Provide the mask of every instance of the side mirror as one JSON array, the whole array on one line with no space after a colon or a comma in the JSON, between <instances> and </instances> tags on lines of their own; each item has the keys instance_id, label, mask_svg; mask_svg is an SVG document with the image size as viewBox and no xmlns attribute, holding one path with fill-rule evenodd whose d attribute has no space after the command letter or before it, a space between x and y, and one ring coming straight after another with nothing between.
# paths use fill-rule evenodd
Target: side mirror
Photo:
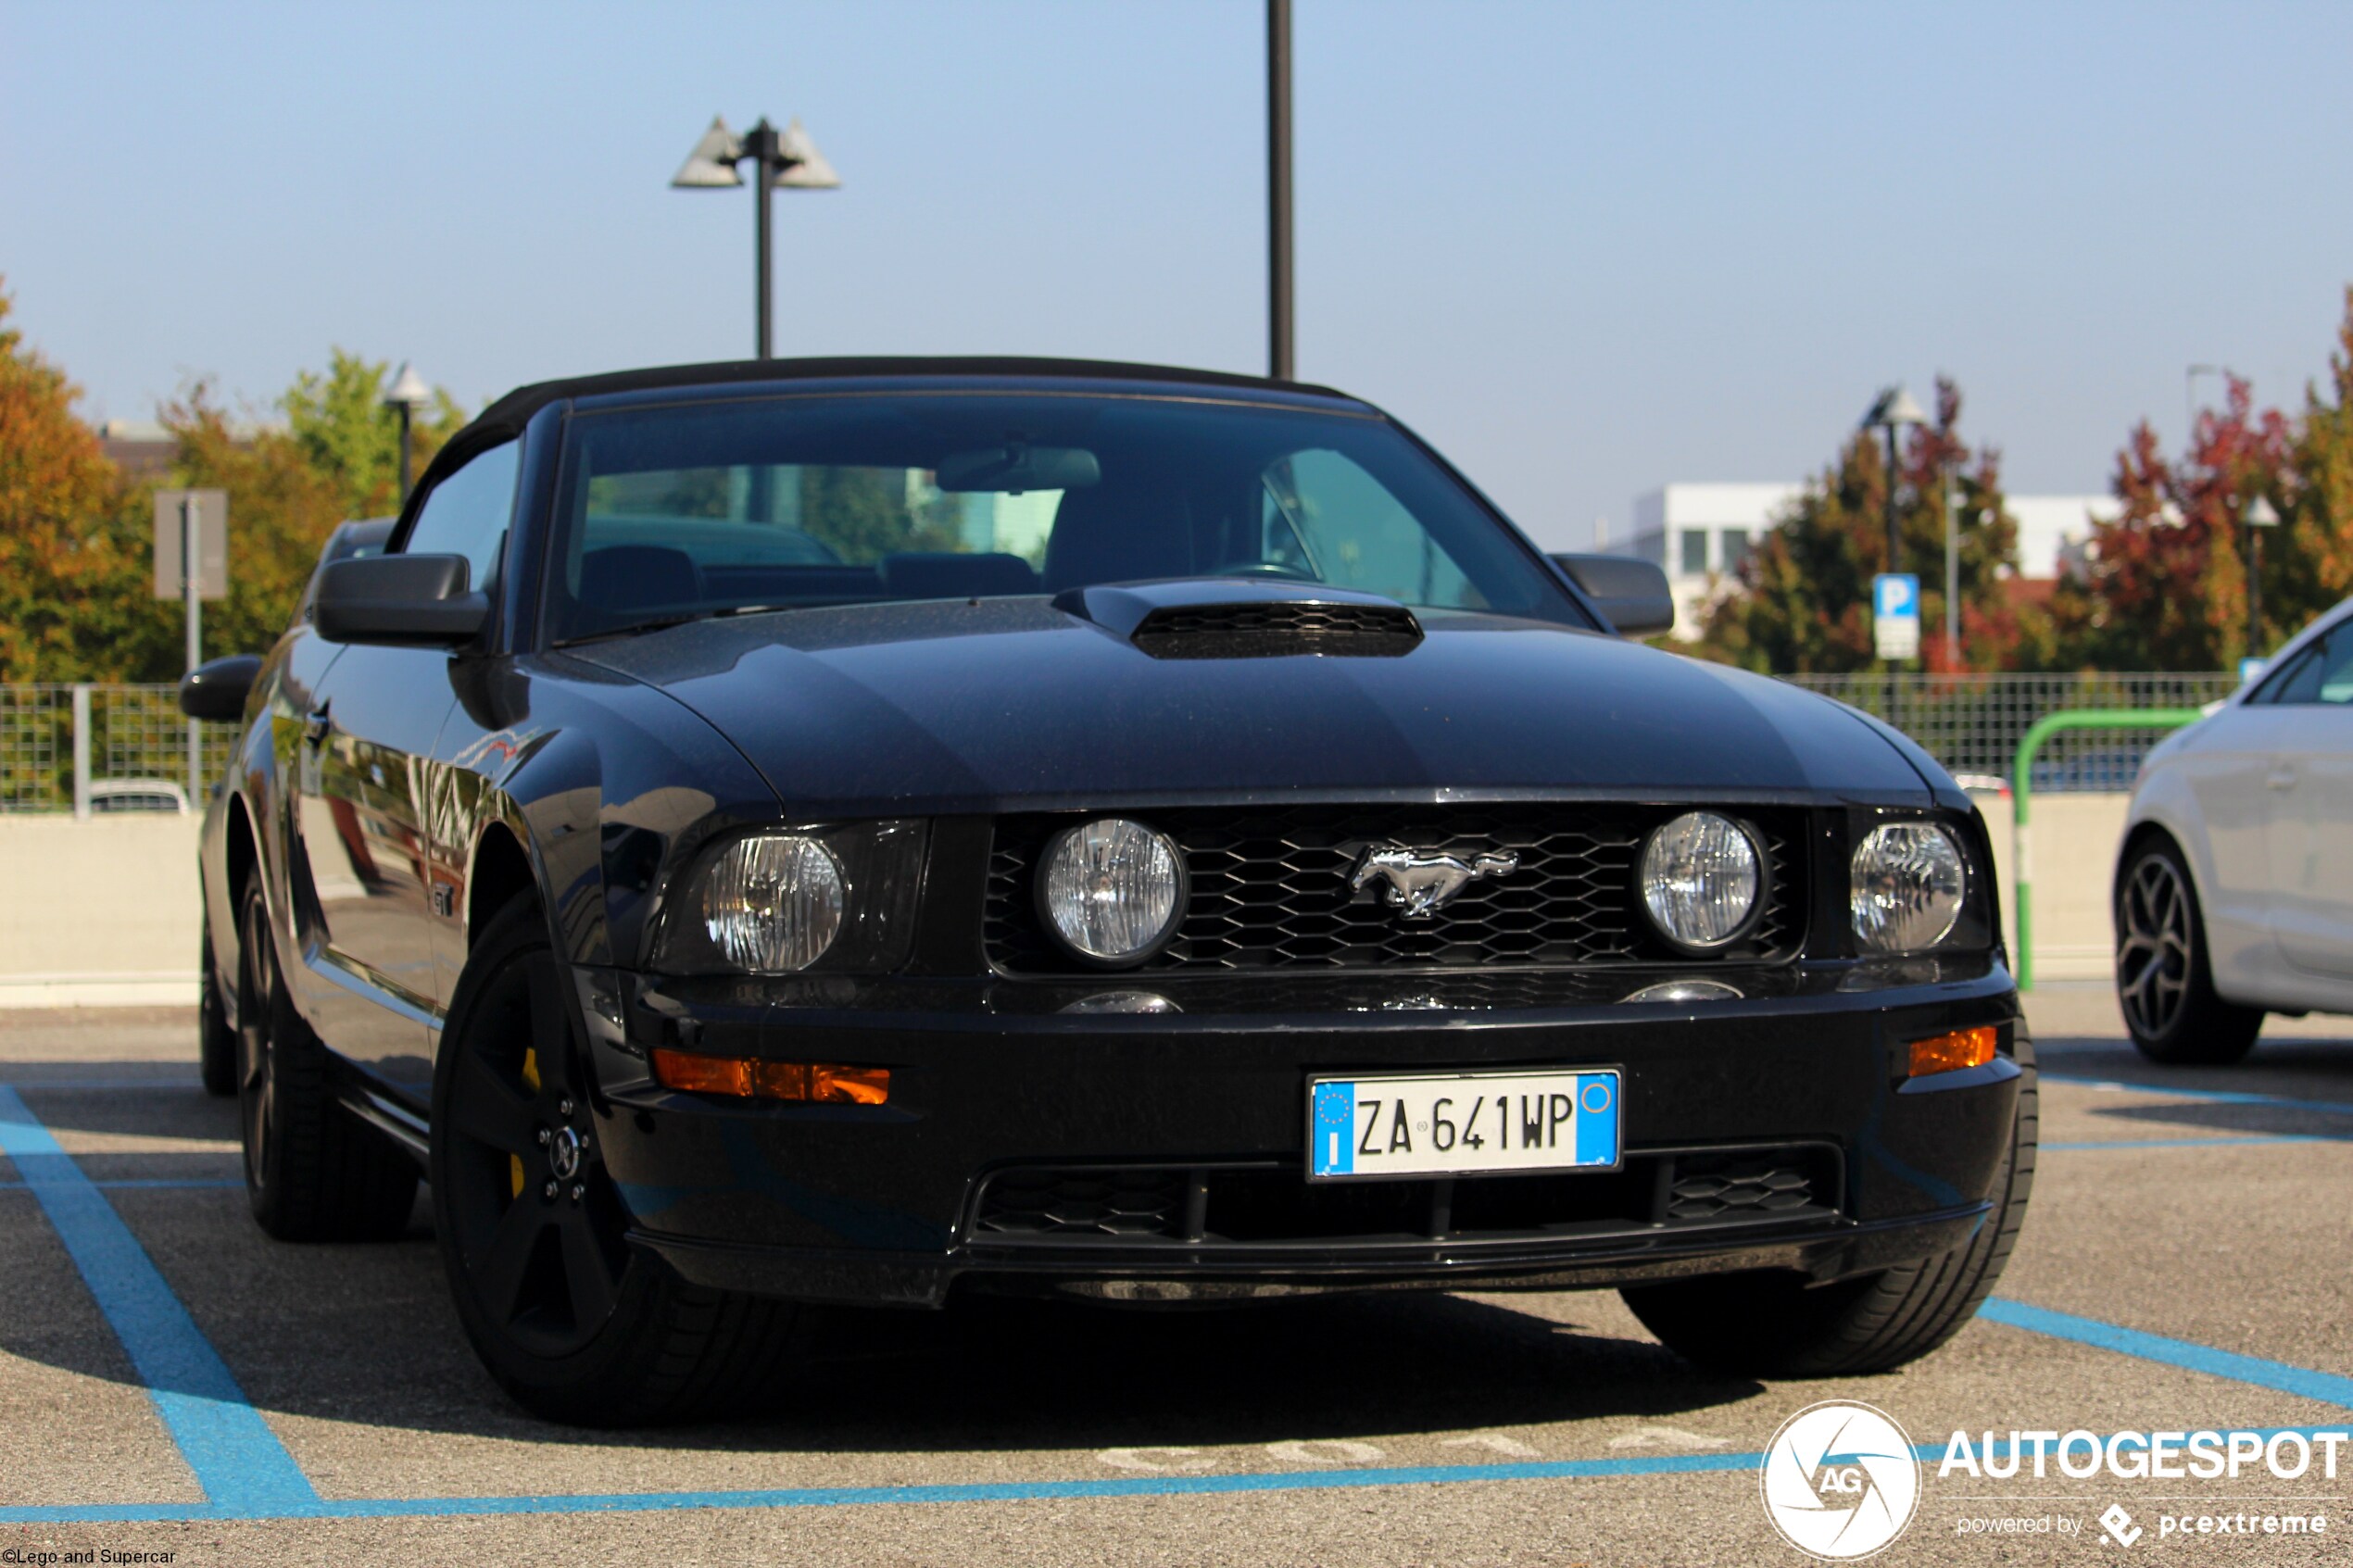
<instances>
[{"instance_id":1,"label":"side mirror","mask_svg":"<svg viewBox=\"0 0 2353 1568\"><path fill-rule=\"evenodd\" d=\"M183 676L178 686L178 703L185 716L193 719L216 721L236 721L242 718L252 687L264 663L259 656L247 654L222 657L207 662Z\"/></svg>"},{"instance_id":2,"label":"side mirror","mask_svg":"<svg viewBox=\"0 0 2353 1568\"><path fill-rule=\"evenodd\" d=\"M473 639L489 618L487 596L467 591L468 563L464 556L426 554L359 557L330 563L321 569L312 621L319 634L333 642L422 646L455 646Z\"/></svg>"},{"instance_id":3,"label":"side mirror","mask_svg":"<svg viewBox=\"0 0 2353 1568\"><path fill-rule=\"evenodd\" d=\"M1638 558L1606 554L1560 553L1551 557L1606 617L1617 633L1625 637L1650 636L1671 630L1675 620L1674 599L1666 573L1656 564Z\"/></svg>"}]
</instances>

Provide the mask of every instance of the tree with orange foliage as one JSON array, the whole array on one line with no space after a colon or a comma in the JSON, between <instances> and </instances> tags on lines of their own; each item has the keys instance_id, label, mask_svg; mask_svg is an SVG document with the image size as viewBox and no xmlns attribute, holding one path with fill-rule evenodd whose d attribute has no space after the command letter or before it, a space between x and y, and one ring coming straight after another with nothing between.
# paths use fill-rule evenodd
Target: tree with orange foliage
<instances>
[{"instance_id":1,"label":"tree with orange foliage","mask_svg":"<svg viewBox=\"0 0 2353 1568\"><path fill-rule=\"evenodd\" d=\"M1843 672L1876 668L1870 603L1871 578L1888 569L1883 513L1890 477L1881 445L1872 433L1856 433L1779 525L1763 535L1703 621L1699 653L1768 673ZM1948 378L1938 379L1934 422L1915 431L1900 450L1896 475L1900 571L1917 572L1923 582L1923 654L1930 670L1944 670L1943 566L1947 510L1956 504L1968 522L1957 533L1962 670L2037 667L2049 652L2047 625L2038 612L2014 603L2004 583L2016 571L2017 527L2004 508L1996 450L1971 447L1958 433L1962 395Z\"/></svg>"},{"instance_id":2,"label":"tree with orange foliage","mask_svg":"<svg viewBox=\"0 0 2353 1568\"><path fill-rule=\"evenodd\" d=\"M2246 510L2261 495L2285 516L2294 514L2296 431L2277 408L2256 410L2248 383L2233 376L2222 409L2200 413L2185 457L2170 462L2146 420L2137 424L2119 456L2111 488L2122 507L2119 517L2095 525L2083 571L2058 584L2053 612L2067 661L2090 669L2183 671L2228 669L2249 649L2246 633ZM2258 650L2272 646L2283 625L2291 631L2309 618L2311 593L2291 591L2291 581L2310 578L2311 544L2337 530L2324 520L2320 525L2270 531L2283 536L2266 543L2266 629L2257 639Z\"/></svg>"},{"instance_id":3,"label":"tree with orange foliage","mask_svg":"<svg viewBox=\"0 0 2353 1568\"><path fill-rule=\"evenodd\" d=\"M103 453L94 432L72 412L80 392L8 323L13 300L0 289L0 681L15 683L118 677L144 662L152 646L168 646L172 622L146 596L151 571L151 540L145 525L131 526L121 475Z\"/></svg>"}]
</instances>

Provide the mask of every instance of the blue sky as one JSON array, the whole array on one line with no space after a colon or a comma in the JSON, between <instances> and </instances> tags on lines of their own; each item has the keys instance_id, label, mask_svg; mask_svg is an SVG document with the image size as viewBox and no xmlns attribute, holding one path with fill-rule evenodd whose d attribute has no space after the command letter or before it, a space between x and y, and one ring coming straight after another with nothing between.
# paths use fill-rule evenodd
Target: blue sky
<instances>
[{"instance_id":1,"label":"blue sky","mask_svg":"<svg viewBox=\"0 0 2353 1568\"><path fill-rule=\"evenodd\" d=\"M1818 469L1884 381L1959 377L1971 433L2003 447L2014 490L2097 490L2132 420L2180 433L2186 365L2227 363L2292 405L2323 368L2353 265L2353 6L2333 4L1601 5L1464 0L1296 0L1300 372L1378 400L1437 442L1541 541L1581 544L1599 515L1622 535L1633 494L1667 480L1793 479ZM83 384L89 415L140 418L197 374L259 406L336 345L418 366L472 406L515 383L578 370L743 355L751 338L749 194L671 192L666 181L710 117L801 116L847 183L777 201L781 353L1031 352L1264 369L1263 20L1258 0L654 4L150 5L0 0L0 266L27 334Z\"/></svg>"}]
</instances>

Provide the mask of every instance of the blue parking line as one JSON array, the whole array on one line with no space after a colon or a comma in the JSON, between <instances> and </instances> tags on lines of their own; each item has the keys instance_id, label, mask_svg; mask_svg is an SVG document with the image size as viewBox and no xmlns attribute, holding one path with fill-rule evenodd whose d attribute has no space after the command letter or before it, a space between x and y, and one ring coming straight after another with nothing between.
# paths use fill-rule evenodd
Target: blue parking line
<instances>
[{"instance_id":1,"label":"blue parking line","mask_svg":"<svg viewBox=\"0 0 2353 1568\"><path fill-rule=\"evenodd\" d=\"M89 1185L102 1190L243 1189L245 1185L242 1179L195 1179L157 1178L140 1179L92 1179ZM0 1191L31 1191L32 1185L25 1180L0 1180Z\"/></svg>"},{"instance_id":2,"label":"blue parking line","mask_svg":"<svg viewBox=\"0 0 2353 1568\"><path fill-rule=\"evenodd\" d=\"M88 1178L10 1086L0 1085L0 1150L24 1175L21 1185L34 1194L128 1354L208 1500L195 1505L128 1503L0 1507L0 1524L157 1523L248 1520L397 1518L900 1505L1252 1493L1733 1472L1760 1467L1760 1453L1711 1453L1505 1463L924 1486L421 1499L322 1499L236 1385L235 1380L100 1190L102 1185L170 1185L170 1182L101 1184ZM1992 1298L1979 1314L1990 1322L2353 1410L2353 1378L2249 1357L2003 1298ZM2213 1142L2315 1141L2242 1137ZM1920 1457L1935 1458L1943 1449L1922 1444Z\"/></svg>"},{"instance_id":3,"label":"blue parking line","mask_svg":"<svg viewBox=\"0 0 2353 1568\"><path fill-rule=\"evenodd\" d=\"M2288 1097L2179 1085L2162 1085L2103 1077L2069 1074L2043 1070L2038 1074L2041 1082L2113 1089L2219 1104L2261 1106L2353 1117L2353 1104L2308 1100Z\"/></svg>"},{"instance_id":4,"label":"blue parking line","mask_svg":"<svg viewBox=\"0 0 2353 1568\"><path fill-rule=\"evenodd\" d=\"M2037 1147L2040 1153L2094 1150L2253 1146L2284 1144L2339 1143L2349 1141L2342 1135L2263 1135L2041 1142Z\"/></svg>"},{"instance_id":5,"label":"blue parking line","mask_svg":"<svg viewBox=\"0 0 2353 1568\"><path fill-rule=\"evenodd\" d=\"M33 1193L145 1386L162 1421L207 1497L215 1505L251 1510L282 1510L317 1502L317 1493L278 1438L246 1400L236 1381L111 1205L11 1087L0 1085L0 1148Z\"/></svg>"},{"instance_id":6,"label":"blue parking line","mask_svg":"<svg viewBox=\"0 0 2353 1568\"><path fill-rule=\"evenodd\" d=\"M2353 1410L2353 1378L2242 1355L1997 1297L1984 1302L1978 1314L1983 1319L2040 1334Z\"/></svg>"}]
</instances>

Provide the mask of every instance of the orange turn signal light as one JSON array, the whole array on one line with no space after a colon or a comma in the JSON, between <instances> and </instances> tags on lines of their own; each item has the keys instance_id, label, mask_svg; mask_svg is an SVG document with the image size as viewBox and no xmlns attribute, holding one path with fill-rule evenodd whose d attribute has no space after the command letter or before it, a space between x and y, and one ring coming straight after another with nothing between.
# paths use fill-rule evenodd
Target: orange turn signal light
<instances>
[{"instance_id":1,"label":"orange turn signal light","mask_svg":"<svg viewBox=\"0 0 2353 1568\"><path fill-rule=\"evenodd\" d=\"M1958 1030L1927 1039L1911 1042L1909 1048L1909 1076L1914 1077L1982 1066L1993 1062L1997 1051L1998 1030L1989 1025Z\"/></svg>"},{"instance_id":2,"label":"orange turn signal light","mask_svg":"<svg viewBox=\"0 0 2353 1568\"><path fill-rule=\"evenodd\" d=\"M880 1105L887 1101L890 1077L889 1069L823 1063L790 1063L710 1056L658 1047L651 1052L655 1079L666 1088L682 1091L804 1102Z\"/></svg>"}]
</instances>

